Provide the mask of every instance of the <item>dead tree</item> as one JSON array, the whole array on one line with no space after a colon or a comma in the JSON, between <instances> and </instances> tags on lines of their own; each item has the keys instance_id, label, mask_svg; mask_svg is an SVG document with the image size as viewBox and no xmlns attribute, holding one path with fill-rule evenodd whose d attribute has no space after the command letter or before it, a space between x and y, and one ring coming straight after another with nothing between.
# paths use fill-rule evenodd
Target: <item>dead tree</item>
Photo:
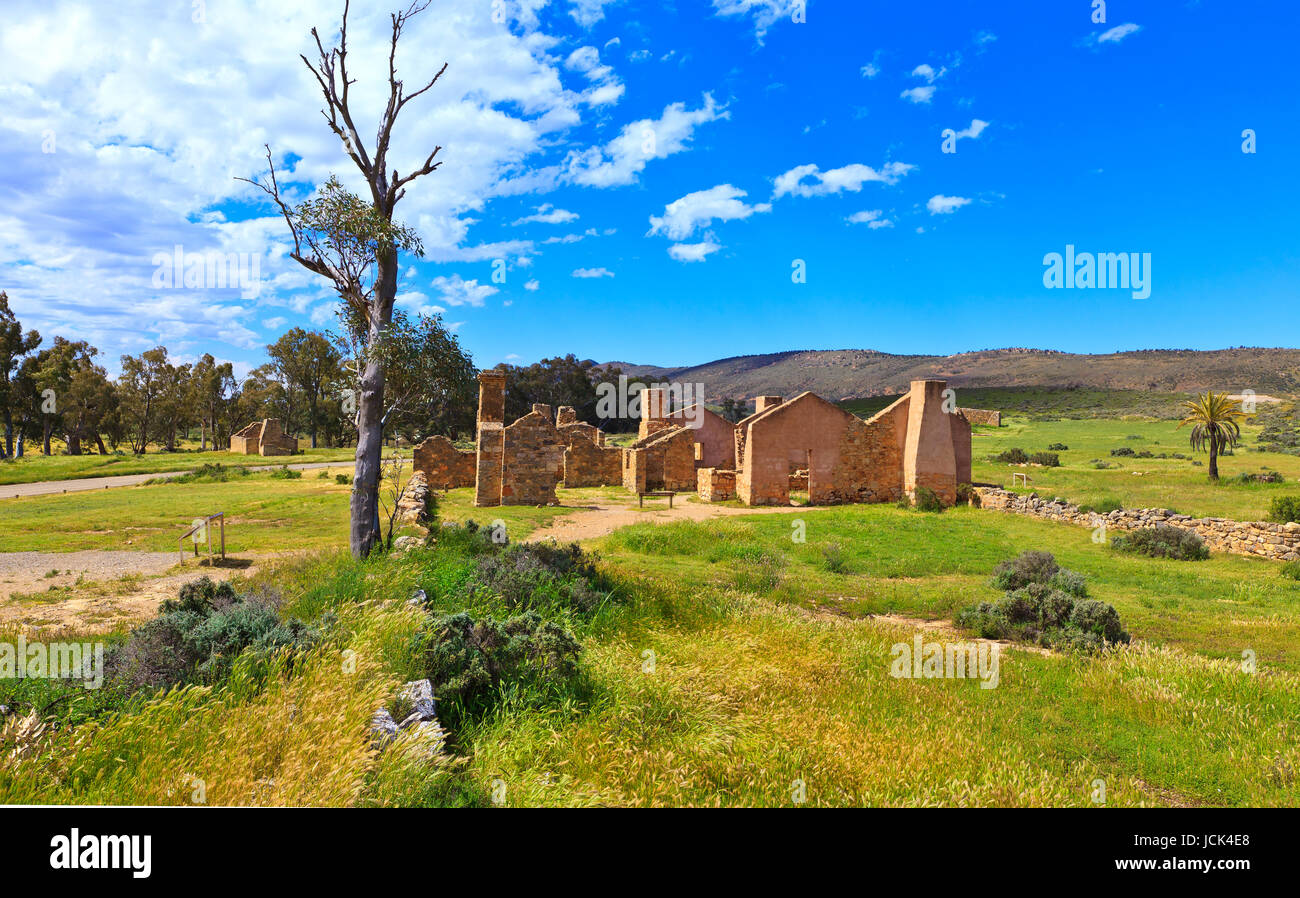
<instances>
[{"instance_id":1,"label":"dead tree","mask_svg":"<svg viewBox=\"0 0 1300 898\"><path fill-rule=\"evenodd\" d=\"M347 27L350 3L346 1L337 46L326 50L315 27L311 31L320 57L315 61L301 57L319 85L325 104L321 114L367 182L370 197L363 201L345 192L333 177L322 200L293 209L284 201L267 146L268 178L248 181L266 192L279 208L292 234L295 249L290 255L303 267L331 281L342 301L349 325L367 347L379 344L391 323L398 279L400 250L422 253L418 236L393 220L394 209L410 183L439 168L437 145L420 166L403 175L387 164L391 135L399 114L408 103L431 89L446 70L446 64L424 85L409 95L397 75L395 60L398 43L407 21L425 10L430 1L412 2L404 12L393 13L388 64L389 93L372 148L367 148L358 131L350 103L350 86L356 82L348 73ZM380 541L379 495L385 380L382 354L369 355L359 369L357 415L358 440L350 515L350 546L354 557L365 558Z\"/></svg>"}]
</instances>

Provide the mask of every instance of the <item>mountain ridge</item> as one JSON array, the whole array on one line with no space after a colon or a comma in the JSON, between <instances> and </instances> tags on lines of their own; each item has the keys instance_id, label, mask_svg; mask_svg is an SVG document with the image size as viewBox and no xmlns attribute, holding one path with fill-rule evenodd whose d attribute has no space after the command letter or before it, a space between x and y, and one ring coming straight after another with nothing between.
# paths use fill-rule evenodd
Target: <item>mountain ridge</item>
<instances>
[{"instance_id":1,"label":"mountain ridge","mask_svg":"<svg viewBox=\"0 0 1300 898\"><path fill-rule=\"evenodd\" d=\"M797 350L727 357L693 366L666 366L610 361L601 367L618 367L626 374L654 380L702 383L710 400L771 395L789 396L808 390L835 401L902 393L911 380L930 378L946 379L954 387L1019 387L1115 389L1184 392L1211 389L1236 393L1249 389L1259 393L1300 394L1300 349L1261 347L1235 347L1215 350L1151 349L1092 354L1079 354L1026 347L971 350L950 355L894 354L862 349Z\"/></svg>"}]
</instances>

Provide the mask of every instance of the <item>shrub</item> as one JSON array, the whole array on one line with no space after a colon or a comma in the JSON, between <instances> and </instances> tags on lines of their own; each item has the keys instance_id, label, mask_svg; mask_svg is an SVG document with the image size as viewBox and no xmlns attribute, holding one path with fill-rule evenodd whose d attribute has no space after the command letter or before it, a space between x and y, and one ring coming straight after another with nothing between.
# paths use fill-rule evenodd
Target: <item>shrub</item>
<instances>
[{"instance_id":1,"label":"shrub","mask_svg":"<svg viewBox=\"0 0 1300 898\"><path fill-rule=\"evenodd\" d=\"M830 543L823 546L821 551L825 568L832 573L844 573L847 569L847 562L843 551L841 547L838 543Z\"/></svg>"},{"instance_id":2,"label":"shrub","mask_svg":"<svg viewBox=\"0 0 1300 898\"><path fill-rule=\"evenodd\" d=\"M171 477L155 477L147 481L145 485L153 485L173 483L218 482L227 482L232 478L249 476L250 472L248 468L243 466L227 466L220 463L205 463L198 468L183 474Z\"/></svg>"},{"instance_id":3,"label":"shrub","mask_svg":"<svg viewBox=\"0 0 1300 898\"><path fill-rule=\"evenodd\" d=\"M1271 499L1267 520L1279 523L1300 522L1300 496L1278 496Z\"/></svg>"},{"instance_id":4,"label":"shrub","mask_svg":"<svg viewBox=\"0 0 1300 898\"><path fill-rule=\"evenodd\" d=\"M334 475L335 484L344 485L351 485L353 481L353 475L342 473Z\"/></svg>"},{"instance_id":5,"label":"shrub","mask_svg":"<svg viewBox=\"0 0 1300 898\"><path fill-rule=\"evenodd\" d=\"M159 616L132 630L125 643L111 648L104 662L109 677L130 687L167 687L186 682L215 682L226 676L235 658L248 648L267 652L280 648L303 650L313 645L320 635L299 620L281 620L274 603L264 599L238 598L228 583L216 583L205 577L182 586L177 599L164 602Z\"/></svg>"},{"instance_id":6,"label":"shrub","mask_svg":"<svg viewBox=\"0 0 1300 898\"><path fill-rule=\"evenodd\" d=\"M453 729L462 720L489 710L507 690L550 690L574 679L578 673L577 660L582 647L571 633L531 612L501 620L488 616L477 620L465 611L432 619L428 626L428 646L425 656L427 675L439 700L439 720Z\"/></svg>"},{"instance_id":7,"label":"shrub","mask_svg":"<svg viewBox=\"0 0 1300 898\"><path fill-rule=\"evenodd\" d=\"M286 465L271 472L270 477L274 479L281 479L288 480L299 479L303 476L301 471L291 469Z\"/></svg>"},{"instance_id":8,"label":"shrub","mask_svg":"<svg viewBox=\"0 0 1300 898\"><path fill-rule=\"evenodd\" d=\"M994 603L982 602L959 611L955 618L956 624L960 627L974 631L980 637L990 639L1007 639L1012 632L1012 626L999 606Z\"/></svg>"},{"instance_id":9,"label":"shrub","mask_svg":"<svg viewBox=\"0 0 1300 898\"><path fill-rule=\"evenodd\" d=\"M1264 483L1267 484L1285 482L1285 479L1281 473L1274 471L1264 471L1266 472L1248 473L1244 472L1238 475L1237 482L1244 484Z\"/></svg>"},{"instance_id":10,"label":"shrub","mask_svg":"<svg viewBox=\"0 0 1300 898\"><path fill-rule=\"evenodd\" d=\"M1129 635L1123 630L1118 612L1112 605L1096 600L1085 600L1075 604L1069 620L1073 627L1086 635L1093 635L1112 643L1120 642L1127 643L1130 639Z\"/></svg>"},{"instance_id":11,"label":"shrub","mask_svg":"<svg viewBox=\"0 0 1300 898\"><path fill-rule=\"evenodd\" d=\"M1110 455L1113 457L1134 457L1137 453L1130 447L1128 447L1120 447L1110 450Z\"/></svg>"},{"instance_id":12,"label":"shrub","mask_svg":"<svg viewBox=\"0 0 1300 898\"><path fill-rule=\"evenodd\" d=\"M1052 554L1044 551L1026 550L1014 559L1002 561L995 567L991 585L998 589L1009 591L1019 589L1031 583L1047 584L1060 569Z\"/></svg>"},{"instance_id":13,"label":"shrub","mask_svg":"<svg viewBox=\"0 0 1300 898\"><path fill-rule=\"evenodd\" d=\"M1048 582L1049 586L1059 591L1075 597L1085 597L1087 594L1086 581L1083 575L1069 569L1061 568L1051 578Z\"/></svg>"},{"instance_id":14,"label":"shrub","mask_svg":"<svg viewBox=\"0 0 1300 898\"><path fill-rule=\"evenodd\" d=\"M1060 463L1058 454L1054 452L1036 452L1029 456L1029 462L1035 464L1047 467L1059 467Z\"/></svg>"},{"instance_id":15,"label":"shrub","mask_svg":"<svg viewBox=\"0 0 1300 898\"><path fill-rule=\"evenodd\" d=\"M1210 554L1199 535L1192 531L1164 525L1128 531L1112 539L1111 546L1116 550L1155 557L1163 557L1178 560L1205 560Z\"/></svg>"},{"instance_id":16,"label":"shrub","mask_svg":"<svg viewBox=\"0 0 1300 898\"><path fill-rule=\"evenodd\" d=\"M993 461L1001 462L1011 464L1022 464L1028 462L1028 457L1022 448L1011 448L991 457Z\"/></svg>"},{"instance_id":17,"label":"shrub","mask_svg":"<svg viewBox=\"0 0 1300 898\"><path fill-rule=\"evenodd\" d=\"M1047 451L1067 451L1069 447L1062 443L1056 442L1047 446Z\"/></svg>"},{"instance_id":18,"label":"shrub","mask_svg":"<svg viewBox=\"0 0 1300 898\"><path fill-rule=\"evenodd\" d=\"M1300 561L1290 561L1281 566L1280 572L1282 576L1294 580L1300 581Z\"/></svg>"},{"instance_id":19,"label":"shrub","mask_svg":"<svg viewBox=\"0 0 1300 898\"><path fill-rule=\"evenodd\" d=\"M980 507L982 503L980 495L971 483L959 483L956 488L957 504L969 504L975 507Z\"/></svg>"},{"instance_id":20,"label":"shrub","mask_svg":"<svg viewBox=\"0 0 1300 898\"><path fill-rule=\"evenodd\" d=\"M512 545L500 550L481 555L477 561L471 591L477 594L488 592L496 595L510 608L566 607L585 613L594 612L609 596L613 590L596 570L593 558L585 553L576 543L560 546L548 543L529 543Z\"/></svg>"},{"instance_id":21,"label":"shrub","mask_svg":"<svg viewBox=\"0 0 1300 898\"><path fill-rule=\"evenodd\" d=\"M941 497L930 488L923 486L918 486L915 491L914 502L914 508L926 512L940 513L944 511L945 506Z\"/></svg>"}]
</instances>

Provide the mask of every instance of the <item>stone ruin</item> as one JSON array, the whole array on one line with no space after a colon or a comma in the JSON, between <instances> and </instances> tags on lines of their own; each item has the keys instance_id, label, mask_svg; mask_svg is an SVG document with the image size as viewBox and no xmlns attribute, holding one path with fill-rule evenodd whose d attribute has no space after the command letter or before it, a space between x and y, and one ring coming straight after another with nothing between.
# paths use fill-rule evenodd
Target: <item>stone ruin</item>
<instances>
[{"instance_id":1,"label":"stone ruin","mask_svg":"<svg viewBox=\"0 0 1300 898\"><path fill-rule=\"evenodd\" d=\"M236 454L268 456L277 456L290 455L298 450L298 440L284 434L277 419L265 419L259 422L251 423L231 436L229 451Z\"/></svg>"},{"instance_id":2,"label":"stone ruin","mask_svg":"<svg viewBox=\"0 0 1300 898\"><path fill-rule=\"evenodd\" d=\"M735 424L699 405L669 411L663 389L644 390L638 438L626 449L606 446L604 432L578 420L574 408L539 405L507 427L504 420L505 374L499 371L481 372L476 452L457 450L444 436L427 439L416 448L415 468L433 489L475 486L475 506L558 504L556 488L622 485L632 492L696 490L703 501L738 500L747 505L788 505L792 491L806 491L811 505L895 501L924 487L934 491L947 505L956 502L958 485L971 481L971 410L947 410L944 380L913 380L909 393L866 421L808 391L788 400L775 396L757 397L755 413Z\"/></svg>"}]
</instances>

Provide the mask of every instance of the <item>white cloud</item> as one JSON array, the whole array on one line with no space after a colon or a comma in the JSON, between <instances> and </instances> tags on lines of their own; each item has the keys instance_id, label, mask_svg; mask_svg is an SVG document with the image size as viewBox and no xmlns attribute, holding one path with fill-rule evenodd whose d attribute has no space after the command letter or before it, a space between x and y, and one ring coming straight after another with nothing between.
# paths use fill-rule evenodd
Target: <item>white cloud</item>
<instances>
[{"instance_id":1,"label":"white cloud","mask_svg":"<svg viewBox=\"0 0 1300 898\"><path fill-rule=\"evenodd\" d=\"M598 268L583 268L575 269L572 273L572 277L576 278L585 279L602 278L607 277L611 278L615 277L614 273L603 267Z\"/></svg>"},{"instance_id":2,"label":"white cloud","mask_svg":"<svg viewBox=\"0 0 1300 898\"><path fill-rule=\"evenodd\" d=\"M954 139L957 140L968 138L978 138L989 125L989 122L977 119L973 119L969 127L954 132Z\"/></svg>"},{"instance_id":3,"label":"white cloud","mask_svg":"<svg viewBox=\"0 0 1300 898\"><path fill-rule=\"evenodd\" d=\"M874 63L869 63L861 67L860 72L862 77L869 79L876 77L880 71L879 67Z\"/></svg>"},{"instance_id":4,"label":"white cloud","mask_svg":"<svg viewBox=\"0 0 1300 898\"><path fill-rule=\"evenodd\" d=\"M618 1L616 0L569 0L570 8L569 14L582 28L589 29L605 17L604 7Z\"/></svg>"},{"instance_id":5,"label":"white cloud","mask_svg":"<svg viewBox=\"0 0 1300 898\"><path fill-rule=\"evenodd\" d=\"M932 84L938 79L944 76L947 71L946 66L937 71L930 65L923 63L914 68L911 74L911 76L924 78L928 84Z\"/></svg>"},{"instance_id":6,"label":"white cloud","mask_svg":"<svg viewBox=\"0 0 1300 898\"><path fill-rule=\"evenodd\" d=\"M459 274L454 274L449 277L445 276L434 277L431 285L441 293L441 300L450 306L470 305L476 307L483 307L486 298L499 292L498 288L489 284L480 285L477 280L463 280Z\"/></svg>"},{"instance_id":7,"label":"white cloud","mask_svg":"<svg viewBox=\"0 0 1300 898\"><path fill-rule=\"evenodd\" d=\"M540 287L540 282L536 279L531 279L524 284L524 289L530 292L536 292Z\"/></svg>"},{"instance_id":8,"label":"white cloud","mask_svg":"<svg viewBox=\"0 0 1300 898\"><path fill-rule=\"evenodd\" d=\"M846 221L852 224L866 224L871 229L891 228L895 225L892 220L880 217L884 214L882 210L864 210L852 214L846 218Z\"/></svg>"},{"instance_id":9,"label":"white cloud","mask_svg":"<svg viewBox=\"0 0 1300 898\"><path fill-rule=\"evenodd\" d=\"M718 16L743 15L753 15L755 24L756 34L760 43L768 30L779 21L792 21L796 11L803 11L806 6L805 0L712 0Z\"/></svg>"},{"instance_id":10,"label":"white cloud","mask_svg":"<svg viewBox=\"0 0 1300 898\"><path fill-rule=\"evenodd\" d=\"M967 198L937 194L928 200L926 206L931 215L948 214L972 202Z\"/></svg>"},{"instance_id":11,"label":"white cloud","mask_svg":"<svg viewBox=\"0 0 1300 898\"><path fill-rule=\"evenodd\" d=\"M583 100L587 105L596 106L606 105L617 102L622 96L625 90L624 86L611 67L600 63L599 52L595 46L584 46L575 50L566 58L565 65L566 69L582 74L593 85L581 94Z\"/></svg>"},{"instance_id":12,"label":"white cloud","mask_svg":"<svg viewBox=\"0 0 1300 898\"><path fill-rule=\"evenodd\" d=\"M283 184L296 202L334 171L352 191L366 190L321 118L319 90L299 58L317 25L328 44L338 27L338 0L209 5L206 23L195 24L188 3L162 5L144 15L144 2L102 3L49 0L40 4L6 4L0 44L0 258L11 260L2 267L6 287L25 324L98 344L107 360L161 341L176 355L233 347L261 349L260 322L297 315L327 321L338 302L326 283L289 260L285 226L254 189L233 179L260 174L264 166L262 143L271 143ZM507 4L519 27L501 27L482 0L444 0L407 24L396 60L409 91L446 61L449 69L437 85L402 112L390 151L389 164L407 173L439 143L444 168L411 185L396 214L422 234L429 263L519 257L534 252L530 241L482 242L470 230L487 203L499 195L553 186L560 171L534 173L536 155L561 142L593 103L609 100L594 81L586 95L564 87L570 73L549 52L557 39L538 31L537 0ZM262 289L256 302L237 302L238 291L152 289L150 257L178 243L188 251L249 253L260 260ZM380 9L353 4L349 30L353 101L368 135L387 92L389 17ZM44 129L56 131L57 152L48 155L32 150Z\"/></svg>"},{"instance_id":13,"label":"white cloud","mask_svg":"<svg viewBox=\"0 0 1300 898\"><path fill-rule=\"evenodd\" d=\"M709 189L688 194L668 204L662 217L650 216L651 227L648 235L663 233L671 240L680 241L690 236L697 227L708 226L714 220L727 221L747 218L756 213L764 213L772 210L769 203L749 205L742 200L748 193L729 184L722 184Z\"/></svg>"},{"instance_id":14,"label":"white cloud","mask_svg":"<svg viewBox=\"0 0 1300 898\"><path fill-rule=\"evenodd\" d=\"M914 168L910 163L888 162L878 170L862 164L853 164L823 172L814 163L796 167L776 177L773 200L789 194L805 197L834 194L844 191L859 192L865 182L877 182L892 185Z\"/></svg>"},{"instance_id":15,"label":"white cloud","mask_svg":"<svg viewBox=\"0 0 1300 898\"><path fill-rule=\"evenodd\" d=\"M1104 32L1096 37L1097 43L1117 43L1123 40L1127 36L1140 30L1140 26L1132 23L1128 23L1116 26Z\"/></svg>"},{"instance_id":16,"label":"white cloud","mask_svg":"<svg viewBox=\"0 0 1300 898\"><path fill-rule=\"evenodd\" d=\"M730 117L724 106L719 108L710 94L704 94L701 108L689 111L682 102L670 104L659 119L643 119L625 126L619 136L602 147L591 147L584 151L571 153L564 163L565 176L575 183L587 186L604 187L632 184L650 160L664 158L687 149L698 125Z\"/></svg>"},{"instance_id":17,"label":"white cloud","mask_svg":"<svg viewBox=\"0 0 1300 898\"><path fill-rule=\"evenodd\" d=\"M288 320L284 317L280 316L262 320L262 326L268 330L274 331L278 331L284 327Z\"/></svg>"},{"instance_id":18,"label":"white cloud","mask_svg":"<svg viewBox=\"0 0 1300 898\"><path fill-rule=\"evenodd\" d=\"M564 224L575 220L580 217L576 213L555 207L550 204L544 204L535 208L535 213L520 218L512 223L516 226L527 223Z\"/></svg>"},{"instance_id":19,"label":"white cloud","mask_svg":"<svg viewBox=\"0 0 1300 898\"><path fill-rule=\"evenodd\" d=\"M914 104L928 104L931 100L936 90L934 86L926 85L903 90L900 94L900 98L905 99Z\"/></svg>"},{"instance_id":20,"label":"white cloud","mask_svg":"<svg viewBox=\"0 0 1300 898\"><path fill-rule=\"evenodd\" d=\"M711 237L707 237L704 241L692 244L677 243L668 248L668 254L674 259L681 262L702 262L711 254L722 248Z\"/></svg>"}]
</instances>

